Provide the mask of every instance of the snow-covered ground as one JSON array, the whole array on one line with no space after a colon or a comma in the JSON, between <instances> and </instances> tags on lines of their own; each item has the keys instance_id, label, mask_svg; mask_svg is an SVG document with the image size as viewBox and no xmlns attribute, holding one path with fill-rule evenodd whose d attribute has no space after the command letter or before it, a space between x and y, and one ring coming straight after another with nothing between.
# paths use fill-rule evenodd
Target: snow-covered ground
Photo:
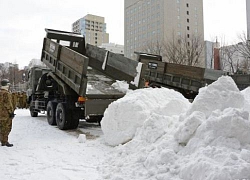
<instances>
[{"instance_id":1,"label":"snow-covered ground","mask_svg":"<svg viewBox=\"0 0 250 180\"><path fill-rule=\"evenodd\" d=\"M106 180L192 180L250 180L250 123L249 119L250 103L250 88L240 92L231 78L223 77L214 83L201 89L199 94L192 104L179 93L165 88L149 88L126 92L126 96L112 103L105 112L101 128L94 125L85 124L82 122L77 131L61 131L55 127L47 125L45 116L30 118L28 110L17 110L13 125L13 129L10 136L10 142L15 144L13 148L0 147L0 179L7 180L17 179L30 180L36 179L67 180Z\"/></svg>"},{"instance_id":2,"label":"snow-covered ground","mask_svg":"<svg viewBox=\"0 0 250 180\"><path fill-rule=\"evenodd\" d=\"M0 146L0 180L92 180L99 180L103 179L97 169L107 155L111 151L111 147L104 145L103 141L98 137L101 133L99 128L88 126L84 128L87 138L85 143L80 143L78 137L79 132L73 131L62 131L55 127L47 124L45 115L35 118L31 118L28 110L16 110L16 116L13 121L13 128L9 138L10 142L14 144L13 148L3 147Z\"/></svg>"}]
</instances>

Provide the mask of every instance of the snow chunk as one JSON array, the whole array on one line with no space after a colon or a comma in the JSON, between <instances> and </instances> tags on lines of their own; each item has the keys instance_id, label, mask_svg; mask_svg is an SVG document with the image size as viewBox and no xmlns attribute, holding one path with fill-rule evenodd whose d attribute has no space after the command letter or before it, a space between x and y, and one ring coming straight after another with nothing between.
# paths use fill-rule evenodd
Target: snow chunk
<instances>
[{"instance_id":1,"label":"snow chunk","mask_svg":"<svg viewBox=\"0 0 250 180\"><path fill-rule=\"evenodd\" d=\"M81 143L85 143L86 141L86 135L84 134L79 134L78 138L78 142Z\"/></svg>"},{"instance_id":2,"label":"snow chunk","mask_svg":"<svg viewBox=\"0 0 250 180\"><path fill-rule=\"evenodd\" d=\"M185 145L194 134L196 130L202 122L203 121L206 119L204 113L196 111L189 116L185 119L185 120L180 126L178 130L175 134L175 139L180 143L185 143Z\"/></svg>"}]
</instances>

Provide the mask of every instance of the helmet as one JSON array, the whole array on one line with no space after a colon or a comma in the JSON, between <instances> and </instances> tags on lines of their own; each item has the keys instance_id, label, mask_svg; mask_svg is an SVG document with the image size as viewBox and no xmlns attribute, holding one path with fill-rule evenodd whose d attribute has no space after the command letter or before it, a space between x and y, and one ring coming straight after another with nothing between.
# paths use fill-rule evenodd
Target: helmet
<instances>
[{"instance_id":1,"label":"helmet","mask_svg":"<svg viewBox=\"0 0 250 180\"><path fill-rule=\"evenodd\" d=\"M10 84L9 80L7 79L3 79L1 82L1 86L6 86Z\"/></svg>"}]
</instances>

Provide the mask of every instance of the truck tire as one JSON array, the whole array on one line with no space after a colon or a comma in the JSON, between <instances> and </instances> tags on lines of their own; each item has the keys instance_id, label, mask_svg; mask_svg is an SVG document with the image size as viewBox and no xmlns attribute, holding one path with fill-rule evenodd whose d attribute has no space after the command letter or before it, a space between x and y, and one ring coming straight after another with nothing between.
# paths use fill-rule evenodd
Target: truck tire
<instances>
[{"instance_id":1,"label":"truck tire","mask_svg":"<svg viewBox=\"0 0 250 180\"><path fill-rule=\"evenodd\" d=\"M81 112L75 111L71 111L70 114L71 112L70 116L71 114L71 120L69 129L76 129L78 127L79 123L79 113Z\"/></svg>"},{"instance_id":2,"label":"truck tire","mask_svg":"<svg viewBox=\"0 0 250 180\"><path fill-rule=\"evenodd\" d=\"M70 114L72 114L68 111L67 110L65 106L65 103L58 103L56 109L56 123L59 129L64 130L66 130L70 128Z\"/></svg>"},{"instance_id":3,"label":"truck tire","mask_svg":"<svg viewBox=\"0 0 250 180\"><path fill-rule=\"evenodd\" d=\"M47 118L48 124L52 125L56 125L56 104L57 106L56 102L49 101L47 105L46 112L47 110Z\"/></svg>"},{"instance_id":4,"label":"truck tire","mask_svg":"<svg viewBox=\"0 0 250 180\"><path fill-rule=\"evenodd\" d=\"M34 111L33 101L31 101L30 106L29 108L31 117L37 117L38 116L38 112Z\"/></svg>"}]
</instances>

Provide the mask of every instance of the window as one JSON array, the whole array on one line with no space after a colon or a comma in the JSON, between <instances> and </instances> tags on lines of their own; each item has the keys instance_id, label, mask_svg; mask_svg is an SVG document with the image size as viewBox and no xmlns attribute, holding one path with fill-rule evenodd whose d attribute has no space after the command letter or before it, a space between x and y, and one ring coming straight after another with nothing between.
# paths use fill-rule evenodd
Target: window
<instances>
[{"instance_id":1,"label":"window","mask_svg":"<svg viewBox=\"0 0 250 180\"><path fill-rule=\"evenodd\" d=\"M191 35L187 34L187 38L190 38L190 36Z\"/></svg>"},{"instance_id":2,"label":"window","mask_svg":"<svg viewBox=\"0 0 250 180\"><path fill-rule=\"evenodd\" d=\"M189 19L187 19L187 23L189 23Z\"/></svg>"},{"instance_id":3,"label":"window","mask_svg":"<svg viewBox=\"0 0 250 180\"><path fill-rule=\"evenodd\" d=\"M78 47L79 46L79 42L73 42L73 47Z\"/></svg>"},{"instance_id":4,"label":"window","mask_svg":"<svg viewBox=\"0 0 250 180\"><path fill-rule=\"evenodd\" d=\"M189 15L189 11L187 11L187 15Z\"/></svg>"},{"instance_id":5,"label":"window","mask_svg":"<svg viewBox=\"0 0 250 180\"><path fill-rule=\"evenodd\" d=\"M69 47L70 46L70 42L68 41L66 41L60 40L60 44L64 46L68 46Z\"/></svg>"},{"instance_id":6,"label":"window","mask_svg":"<svg viewBox=\"0 0 250 180\"><path fill-rule=\"evenodd\" d=\"M187 30L190 30L189 26L187 26Z\"/></svg>"},{"instance_id":7,"label":"window","mask_svg":"<svg viewBox=\"0 0 250 180\"><path fill-rule=\"evenodd\" d=\"M186 7L189 7L189 5L190 4L186 3Z\"/></svg>"},{"instance_id":8,"label":"window","mask_svg":"<svg viewBox=\"0 0 250 180\"><path fill-rule=\"evenodd\" d=\"M153 62L149 62L148 64L148 68L151 69L157 69L158 65L158 64Z\"/></svg>"}]
</instances>

